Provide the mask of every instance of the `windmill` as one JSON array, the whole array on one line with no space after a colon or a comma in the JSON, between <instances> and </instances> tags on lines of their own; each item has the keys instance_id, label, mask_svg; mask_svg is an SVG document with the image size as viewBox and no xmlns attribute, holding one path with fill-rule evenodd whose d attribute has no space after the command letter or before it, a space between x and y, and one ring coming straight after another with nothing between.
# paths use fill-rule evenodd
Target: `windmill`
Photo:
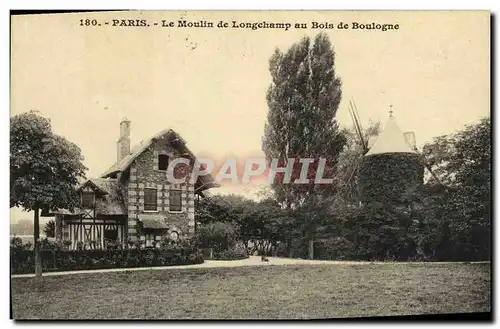
<instances>
[{"instance_id":1,"label":"windmill","mask_svg":"<svg viewBox=\"0 0 500 329\"><path fill-rule=\"evenodd\" d=\"M390 116L384 128L376 138L368 138L363 130L355 101L353 99L349 101L348 108L355 130L357 144L360 150L360 154L352 163L351 168L347 173L347 179L343 189L345 196L359 205L363 202L387 202L387 200L398 200L410 190L415 189L423 184L424 170L426 169L439 184L443 185L416 147L415 136L413 132L402 132L397 125L393 116L392 104L389 109ZM355 194L353 199L352 192Z\"/></svg>"}]
</instances>

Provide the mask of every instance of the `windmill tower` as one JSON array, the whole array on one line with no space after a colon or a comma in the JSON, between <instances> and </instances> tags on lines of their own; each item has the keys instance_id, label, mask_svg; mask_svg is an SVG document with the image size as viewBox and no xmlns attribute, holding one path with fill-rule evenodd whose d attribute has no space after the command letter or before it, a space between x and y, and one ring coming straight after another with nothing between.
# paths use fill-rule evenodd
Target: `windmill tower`
<instances>
[{"instance_id":1,"label":"windmill tower","mask_svg":"<svg viewBox=\"0 0 500 329\"><path fill-rule=\"evenodd\" d=\"M382 131L375 141L373 145L364 156L360 163L359 170L359 179L360 197L362 203L404 204L406 197L423 185L424 171L424 166L416 149L416 145L411 145L415 140L413 133L403 133L397 124L392 114L392 109L391 107L390 115Z\"/></svg>"},{"instance_id":2,"label":"windmill tower","mask_svg":"<svg viewBox=\"0 0 500 329\"><path fill-rule=\"evenodd\" d=\"M358 111L353 99L348 106L362 153L356 161L349 173L345 190L350 191L355 191L355 200L358 205L376 202L384 204L403 204L407 201L407 197L423 185L425 167L440 184L439 179L426 164L422 155L417 151L415 135L413 132L402 132L395 120L391 106L389 118L378 137L368 139L361 126Z\"/></svg>"}]
</instances>

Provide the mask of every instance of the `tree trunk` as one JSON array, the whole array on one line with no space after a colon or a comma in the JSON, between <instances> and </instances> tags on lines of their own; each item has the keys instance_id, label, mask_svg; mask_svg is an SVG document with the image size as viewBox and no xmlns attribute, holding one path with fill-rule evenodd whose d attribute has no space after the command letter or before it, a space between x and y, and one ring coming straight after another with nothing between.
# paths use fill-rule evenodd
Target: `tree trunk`
<instances>
[{"instance_id":1,"label":"tree trunk","mask_svg":"<svg viewBox=\"0 0 500 329\"><path fill-rule=\"evenodd\" d=\"M42 277L42 262L40 253L39 224L39 209L37 208L35 209L34 210L35 214L34 215L34 239L35 261L35 281L37 290L41 289Z\"/></svg>"},{"instance_id":2,"label":"tree trunk","mask_svg":"<svg viewBox=\"0 0 500 329\"><path fill-rule=\"evenodd\" d=\"M309 239L309 259L314 259L314 238L312 234Z\"/></svg>"}]
</instances>

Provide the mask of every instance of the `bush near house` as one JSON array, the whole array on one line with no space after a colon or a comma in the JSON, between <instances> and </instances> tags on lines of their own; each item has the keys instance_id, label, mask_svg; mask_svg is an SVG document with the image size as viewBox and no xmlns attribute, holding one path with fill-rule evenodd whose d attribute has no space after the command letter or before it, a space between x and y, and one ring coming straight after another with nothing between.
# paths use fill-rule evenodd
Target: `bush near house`
<instances>
[{"instance_id":1,"label":"bush near house","mask_svg":"<svg viewBox=\"0 0 500 329\"><path fill-rule=\"evenodd\" d=\"M239 260L249 258L249 256L247 251L243 246L236 244L238 245L236 245L229 249L216 252L213 253L213 259L216 260Z\"/></svg>"},{"instance_id":2,"label":"bush near house","mask_svg":"<svg viewBox=\"0 0 500 329\"><path fill-rule=\"evenodd\" d=\"M186 244L176 246L168 245L164 245L160 248L152 248L142 249L131 246L123 248L116 246L109 246L108 249L85 249L81 247L77 250L66 250L64 243L53 243L43 239L41 245L42 264L43 272L120 268L167 266L195 264L199 264L204 262L203 256L196 247ZM31 244L23 244L19 238L14 238L11 242L11 274L23 274L34 273L34 250Z\"/></svg>"},{"instance_id":3,"label":"bush near house","mask_svg":"<svg viewBox=\"0 0 500 329\"><path fill-rule=\"evenodd\" d=\"M195 236L195 242L198 247L206 249L212 249L213 252L212 257L213 260L236 260L248 258L248 253L244 247L238 245L237 236L237 230L235 225L222 222L215 222L206 224L200 227Z\"/></svg>"},{"instance_id":4,"label":"bush near house","mask_svg":"<svg viewBox=\"0 0 500 329\"><path fill-rule=\"evenodd\" d=\"M215 253L230 249L234 248L237 242L237 236L236 229L235 225L229 223L219 222L215 222L213 223L209 223L202 226L197 230L195 238L196 243L199 247L204 248L212 248Z\"/></svg>"}]
</instances>

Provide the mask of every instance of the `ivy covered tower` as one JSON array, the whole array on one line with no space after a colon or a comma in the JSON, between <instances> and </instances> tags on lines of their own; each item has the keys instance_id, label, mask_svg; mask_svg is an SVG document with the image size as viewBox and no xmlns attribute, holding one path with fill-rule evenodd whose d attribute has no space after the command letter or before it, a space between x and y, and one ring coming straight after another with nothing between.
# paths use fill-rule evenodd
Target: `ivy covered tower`
<instances>
[{"instance_id":1,"label":"ivy covered tower","mask_svg":"<svg viewBox=\"0 0 500 329\"><path fill-rule=\"evenodd\" d=\"M414 133L403 133L396 123L391 110L389 119L380 134L361 161L359 169L359 176L360 200L362 204L373 203L391 204L395 206L408 204L412 199L418 189L422 186L424 177L424 166L416 149Z\"/></svg>"}]
</instances>

